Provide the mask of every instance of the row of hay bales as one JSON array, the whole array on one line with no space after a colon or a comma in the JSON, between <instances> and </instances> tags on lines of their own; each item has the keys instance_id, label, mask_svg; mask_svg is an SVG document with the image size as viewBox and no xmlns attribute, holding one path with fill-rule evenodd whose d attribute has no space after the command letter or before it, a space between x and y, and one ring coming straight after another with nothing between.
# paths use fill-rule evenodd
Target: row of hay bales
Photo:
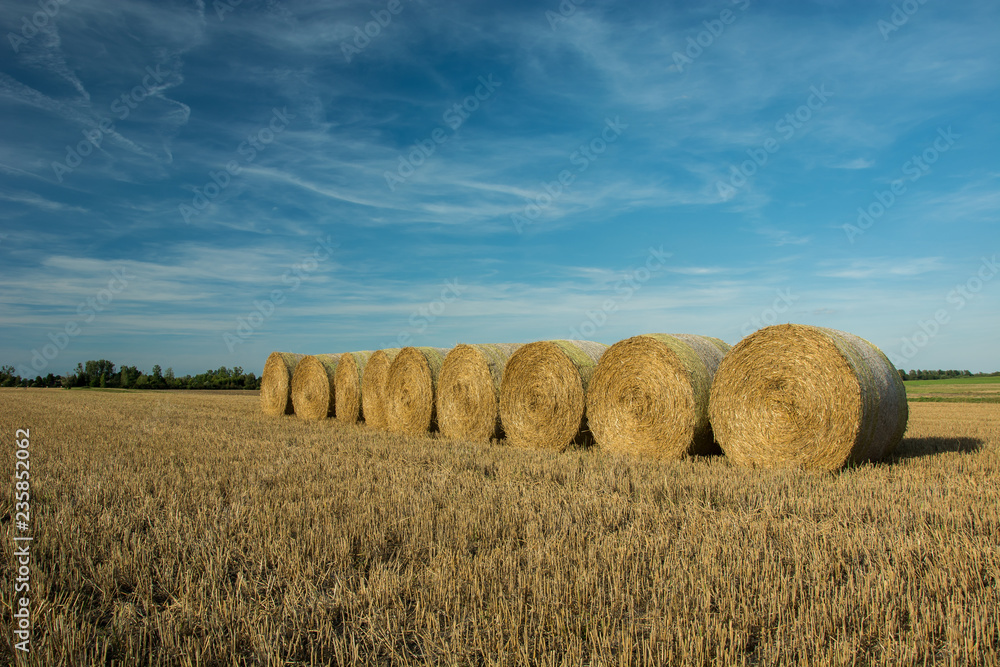
<instances>
[{"instance_id":1,"label":"row of hay bales","mask_svg":"<svg viewBox=\"0 0 1000 667\"><path fill-rule=\"evenodd\" d=\"M563 450L572 445L595 445L610 451L663 458L722 452L739 464L766 467L789 466L829 470L885 457L902 438L908 415L905 391L896 369L876 346L850 333L811 326L788 324L758 330L733 347L716 338L686 334L643 334L608 346L598 342L555 340L527 344L459 345L452 349L415 347L312 356L275 352L267 360L262 378L261 405L266 414L294 414L307 419L335 418L351 423L363 420L370 426L411 435L437 430L446 437L479 441L503 438L518 446Z\"/></svg>"}]
</instances>

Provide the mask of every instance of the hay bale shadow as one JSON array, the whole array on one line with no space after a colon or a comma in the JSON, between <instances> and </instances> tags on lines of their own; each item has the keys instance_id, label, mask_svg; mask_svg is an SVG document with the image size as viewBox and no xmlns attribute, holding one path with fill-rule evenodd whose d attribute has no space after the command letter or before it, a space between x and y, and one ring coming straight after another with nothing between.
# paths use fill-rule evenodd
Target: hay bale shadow
<instances>
[{"instance_id":1,"label":"hay bale shadow","mask_svg":"<svg viewBox=\"0 0 1000 667\"><path fill-rule=\"evenodd\" d=\"M935 455L947 452L973 453L979 450L986 441L979 438L969 437L904 437L892 455L885 460L890 463L903 460Z\"/></svg>"}]
</instances>

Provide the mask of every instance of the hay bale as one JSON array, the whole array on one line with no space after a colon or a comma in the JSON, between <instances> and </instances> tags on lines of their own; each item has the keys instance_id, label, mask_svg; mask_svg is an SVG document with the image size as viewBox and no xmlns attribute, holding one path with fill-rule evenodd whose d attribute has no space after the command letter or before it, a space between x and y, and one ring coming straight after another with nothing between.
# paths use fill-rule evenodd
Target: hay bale
<instances>
[{"instance_id":1,"label":"hay bale","mask_svg":"<svg viewBox=\"0 0 1000 667\"><path fill-rule=\"evenodd\" d=\"M387 424L385 417L384 396L386 381L390 365L400 351L399 347L375 351L368 359L362 379L362 407L365 421L368 425L377 428L386 428Z\"/></svg>"},{"instance_id":2,"label":"hay bale","mask_svg":"<svg viewBox=\"0 0 1000 667\"><path fill-rule=\"evenodd\" d=\"M335 416L335 372L341 354L321 354L319 355L307 355L300 360L294 371L291 390L295 414L301 418L309 420L317 420Z\"/></svg>"},{"instance_id":3,"label":"hay bale","mask_svg":"<svg viewBox=\"0 0 1000 667\"><path fill-rule=\"evenodd\" d=\"M574 444L587 445L592 441L586 418L586 393L589 382L599 359L608 346L597 342L556 340L535 342L520 347L509 359L502 377L499 400L501 418L508 442L513 445L562 451Z\"/></svg>"},{"instance_id":4,"label":"hay bale","mask_svg":"<svg viewBox=\"0 0 1000 667\"><path fill-rule=\"evenodd\" d=\"M335 375L335 394L336 416L338 420L348 423L355 423L363 419L362 400L362 378L368 361L373 353L369 351L357 351L343 354L338 362Z\"/></svg>"},{"instance_id":5,"label":"hay bale","mask_svg":"<svg viewBox=\"0 0 1000 667\"><path fill-rule=\"evenodd\" d=\"M267 358L261 379L260 402L262 411L266 414L275 416L294 413L291 389L292 377L297 364L305 355L292 353L272 352Z\"/></svg>"},{"instance_id":6,"label":"hay bale","mask_svg":"<svg viewBox=\"0 0 1000 667\"><path fill-rule=\"evenodd\" d=\"M435 404L435 395L442 364L449 350L445 348L419 347L404 347L391 363L386 381L384 401L387 426L390 431L413 435L425 433L437 427Z\"/></svg>"},{"instance_id":7,"label":"hay bale","mask_svg":"<svg viewBox=\"0 0 1000 667\"><path fill-rule=\"evenodd\" d=\"M437 396L437 412L439 428L443 436L487 443L492 438L500 439L504 436L500 419L498 395L504 368L509 358L521 345L515 344L488 344L480 345L460 344L450 351L445 359L440 373Z\"/></svg>"},{"instance_id":8,"label":"hay bale","mask_svg":"<svg viewBox=\"0 0 1000 667\"><path fill-rule=\"evenodd\" d=\"M678 458L687 454L707 455L721 452L714 440L708 416L709 395L714 374L730 346L720 339L688 334L645 334L617 342L604 353L593 375L587 393L587 418L597 444L602 448L611 451L662 458Z\"/></svg>"},{"instance_id":9,"label":"hay bale","mask_svg":"<svg viewBox=\"0 0 1000 667\"><path fill-rule=\"evenodd\" d=\"M905 430L908 414L905 390L895 367L876 346L852 334L826 328L789 324L763 328L739 342L721 363L714 380L710 398L710 417L716 437L726 455L742 465L769 467L796 467L833 471L849 464L881 459L899 443Z\"/></svg>"}]
</instances>

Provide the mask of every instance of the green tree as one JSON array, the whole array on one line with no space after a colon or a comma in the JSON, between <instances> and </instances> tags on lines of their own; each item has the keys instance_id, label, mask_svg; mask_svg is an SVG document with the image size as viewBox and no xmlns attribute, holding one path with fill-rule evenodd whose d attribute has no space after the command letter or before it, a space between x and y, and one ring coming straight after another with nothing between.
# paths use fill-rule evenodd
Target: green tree
<instances>
[{"instance_id":1,"label":"green tree","mask_svg":"<svg viewBox=\"0 0 1000 667\"><path fill-rule=\"evenodd\" d=\"M141 372L134 366L126 366L121 366L120 380L119 380L121 388L129 388L133 387Z\"/></svg>"},{"instance_id":2,"label":"green tree","mask_svg":"<svg viewBox=\"0 0 1000 667\"><path fill-rule=\"evenodd\" d=\"M115 364L105 359L99 360L88 360L83 370L86 378L86 383L92 387L96 387L100 385L100 379L102 375L109 377L116 375Z\"/></svg>"},{"instance_id":3,"label":"green tree","mask_svg":"<svg viewBox=\"0 0 1000 667\"><path fill-rule=\"evenodd\" d=\"M150 382L151 388L166 388L166 382L163 377L161 368L158 364L153 366L150 375Z\"/></svg>"}]
</instances>

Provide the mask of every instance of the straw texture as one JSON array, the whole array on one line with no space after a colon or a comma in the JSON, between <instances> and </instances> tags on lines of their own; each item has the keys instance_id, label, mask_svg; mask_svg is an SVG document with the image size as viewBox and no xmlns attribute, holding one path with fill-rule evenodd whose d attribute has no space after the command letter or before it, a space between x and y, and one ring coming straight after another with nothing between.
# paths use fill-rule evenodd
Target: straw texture
<instances>
[{"instance_id":1,"label":"straw texture","mask_svg":"<svg viewBox=\"0 0 1000 667\"><path fill-rule=\"evenodd\" d=\"M508 442L517 446L563 451L573 444L587 445L593 441L586 420L586 393L589 382L599 359L608 346L597 342L556 340L535 342L523 346L513 353L508 361L502 377L499 400L501 418Z\"/></svg>"},{"instance_id":2,"label":"straw texture","mask_svg":"<svg viewBox=\"0 0 1000 667\"><path fill-rule=\"evenodd\" d=\"M335 416L335 372L341 354L321 354L319 355L307 355L298 362L292 377L292 398L295 414L302 419L317 420Z\"/></svg>"},{"instance_id":3,"label":"straw texture","mask_svg":"<svg viewBox=\"0 0 1000 667\"><path fill-rule=\"evenodd\" d=\"M727 457L742 465L768 467L796 467L821 470L836 470L850 464L881 459L895 448L905 432L908 414L905 390L896 369L879 349L867 341L846 332L810 326L789 324L763 328L738 343L720 364L711 389L710 417L715 434Z\"/></svg>"},{"instance_id":4,"label":"straw texture","mask_svg":"<svg viewBox=\"0 0 1000 667\"><path fill-rule=\"evenodd\" d=\"M385 414L384 399L385 387L390 365L400 351L399 347L375 351L369 358L362 379L362 399L363 411L366 424L374 428L385 429L387 425Z\"/></svg>"},{"instance_id":5,"label":"straw texture","mask_svg":"<svg viewBox=\"0 0 1000 667\"><path fill-rule=\"evenodd\" d=\"M266 414L274 416L294 413L291 391L291 382L295 367L305 355L275 351L268 356L262 374L260 396L260 403L262 411Z\"/></svg>"},{"instance_id":6,"label":"straw texture","mask_svg":"<svg viewBox=\"0 0 1000 667\"><path fill-rule=\"evenodd\" d=\"M387 426L390 431L404 434L417 435L437 428L435 397L439 377L444 360L449 351L447 348L417 347L404 347L391 363L386 381L384 403Z\"/></svg>"},{"instance_id":7,"label":"straw texture","mask_svg":"<svg viewBox=\"0 0 1000 667\"><path fill-rule=\"evenodd\" d=\"M716 454L721 451L714 441L708 415L709 397L713 376L730 346L720 339L688 334L646 334L619 341L604 353L593 375L587 394L587 418L597 444L607 451L659 458L677 458L690 454Z\"/></svg>"},{"instance_id":8,"label":"straw texture","mask_svg":"<svg viewBox=\"0 0 1000 667\"><path fill-rule=\"evenodd\" d=\"M489 442L491 438L502 439L503 432L499 411L498 396L504 368L509 358L521 345L515 344L460 344L449 352L443 363L439 380L437 398L437 409L439 428L443 436L479 442Z\"/></svg>"},{"instance_id":9,"label":"straw texture","mask_svg":"<svg viewBox=\"0 0 1000 667\"><path fill-rule=\"evenodd\" d=\"M362 398L362 381L367 362L373 353L369 351L343 353L338 363L335 375L335 394L336 418L340 421L347 423L355 423L363 419Z\"/></svg>"}]
</instances>

